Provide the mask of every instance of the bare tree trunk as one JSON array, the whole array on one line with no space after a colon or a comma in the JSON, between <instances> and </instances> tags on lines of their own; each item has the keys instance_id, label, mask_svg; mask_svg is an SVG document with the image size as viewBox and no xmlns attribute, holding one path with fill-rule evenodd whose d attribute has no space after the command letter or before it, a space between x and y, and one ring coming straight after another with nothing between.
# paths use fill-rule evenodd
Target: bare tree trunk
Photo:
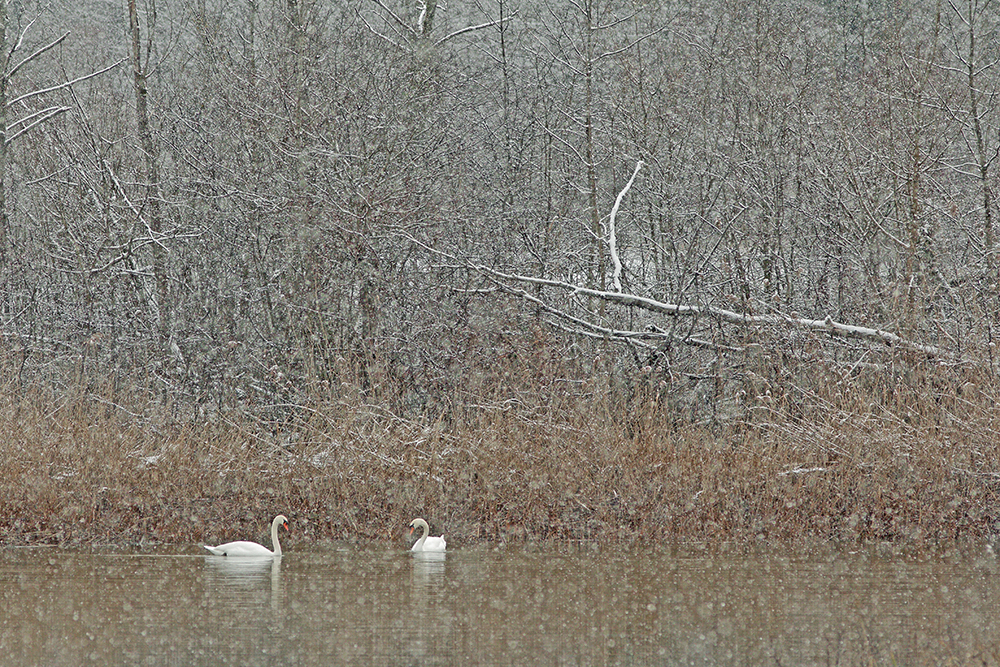
<instances>
[{"instance_id":1,"label":"bare tree trunk","mask_svg":"<svg viewBox=\"0 0 1000 667\"><path fill-rule=\"evenodd\" d=\"M985 268L988 276L994 278L994 264L992 256L995 242L992 219L992 195L989 176L989 169L992 159L987 156L987 140L984 136L978 100L981 93L977 88L977 68L981 65L977 64L976 38L977 34L974 27L975 13L970 1L969 16L969 37L967 66L967 81L970 104L970 117L973 124L976 157L982 191L984 212L983 229L983 240L985 248Z\"/></svg>"},{"instance_id":2,"label":"bare tree trunk","mask_svg":"<svg viewBox=\"0 0 1000 667\"><path fill-rule=\"evenodd\" d=\"M586 50L585 63L585 151L591 230L593 237L591 270L596 269L597 275L590 280L591 286L603 291L606 286L606 274L605 260L601 240L603 236L600 223L600 214L597 197L597 177L593 113L593 84L595 60L594 51L595 9L589 1L586 6L586 33L585 40Z\"/></svg>"},{"instance_id":3,"label":"bare tree trunk","mask_svg":"<svg viewBox=\"0 0 1000 667\"><path fill-rule=\"evenodd\" d=\"M159 336L163 342L169 338L170 324L169 289L165 267L165 251L161 241L162 233L162 223L160 183L157 155L150 127L147 103L146 67L143 65L139 18L135 0L128 0L131 42L131 60L136 101L136 110L139 139L146 163L147 195L143 210L148 211L148 215L141 215L137 223L141 225L144 221L148 229L140 230L140 234L152 235L153 278L156 291L147 289L155 317ZM152 11L146 22L151 34L147 37L146 60L148 64L152 35L152 26L155 21L155 10Z\"/></svg>"},{"instance_id":4,"label":"bare tree trunk","mask_svg":"<svg viewBox=\"0 0 1000 667\"><path fill-rule=\"evenodd\" d=\"M417 31L419 37L423 39L428 39L433 28L433 20L437 5L437 0L421 0L418 4L421 10L418 18Z\"/></svg>"},{"instance_id":5,"label":"bare tree trunk","mask_svg":"<svg viewBox=\"0 0 1000 667\"><path fill-rule=\"evenodd\" d=\"M7 39L6 32L8 16L7 7L7 0L0 0L0 264L6 260L7 248L7 237L8 221L6 211L6 190L8 154L7 149L7 90L10 52L7 46Z\"/></svg>"},{"instance_id":6,"label":"bare tree trunk","mask_svg":"<svg viewBox=\"0 0 1000 667\"><path fill-rule=\"evenodd\" d=\"M256 59L255 26L256 26L258 10L257 0L248 0L248 9L247 36L244 43L245 53L245 59L248 76L248 81L251 86L255 85L257 72Z\"/></svg>"}]
</instances>

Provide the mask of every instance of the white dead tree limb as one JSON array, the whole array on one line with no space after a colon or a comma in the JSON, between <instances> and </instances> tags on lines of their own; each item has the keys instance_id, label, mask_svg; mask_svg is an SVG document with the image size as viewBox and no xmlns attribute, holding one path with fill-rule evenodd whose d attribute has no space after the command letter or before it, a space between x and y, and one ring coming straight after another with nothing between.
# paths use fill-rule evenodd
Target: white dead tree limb
<instances>
[{"instance_id":1,"label":"white dead tree limb","mask_svg":"<svg viewBox=\"0 0 1000 667\"><path fill-rule=\"evenodd\" d=\"M630 179L619 193L611 211L607 228L607 241L609 252L613 267L612 276L612 284L616 292L622 292L621 278L622 266L617 247L616 217L623 198L632 186L640 170L645 163L640 159L636 164L634 171Z\"/></svg>"},{"instance_id":2,"label":"white dead tree limb","mask_svg":"<svg viewBox=\"0 0 1000 667\"><path fill-rule=\"evenodd\" d=\"M599 299L611 303L677 317L712 317L731 324L751 326L788 326L846 338L863 339L914 352L931 357L949 357L950 353L938 347L910 341L894 333L880 329L853 325L836 322L830 317L820 320L781 314L750 315L712 306L696 306L668 303L632 294L591 289L556 280L505 273L480 265L472 265L473 269L498 281L517 282L558 289L570 293Z\"/></svg>"},{"instance_id":3,"label":"white dead tree limb","mask_svg":"<svg viewBox=\"0 0 1000 667\"><path fill-rule=\"evenodd\" d=\"M840 338L867 341L933 358L951 359L955 356L947 349L906 339L895 333L878 328L859 326L835 321L829 316L823 319L806 318L782 313L756 314L742 313L713 306L700 306L669 303L638 295L617 291L605 291L583 287L563 281L500 271L481 264L461 259L451 254L433 248L402 231L403 237L432 254L446 258L489 279L499 290L518 297L536 306L543 312L567 323L571 328L559 327L573 333L634 343L638 341L664 341L679 340L673 334L653 326L640 330L619 330L601 326L550 304L540 296L514 286L518 283L559 290L571 296L583 296L622 306L673 317L691 318L708 317L729 324L753 327L772 327L802 329ZM705 340L686 335L680 342L708 349L729 352L746 352L744 348Z\"/></svg>"}]
</instances>

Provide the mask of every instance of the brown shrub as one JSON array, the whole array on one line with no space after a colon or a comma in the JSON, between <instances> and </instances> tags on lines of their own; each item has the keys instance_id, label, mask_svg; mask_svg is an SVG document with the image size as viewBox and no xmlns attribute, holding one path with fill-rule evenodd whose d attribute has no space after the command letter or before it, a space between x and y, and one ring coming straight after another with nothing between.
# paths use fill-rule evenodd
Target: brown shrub
<instances>
[{"instance_id":1,"label":"brown shrub","mask_svg":"<svg viewBox=\"0 0 1000 667\"><path fill-rule=\"evenodd\" d=\"M7 386L0 391L0 475L3 533L7 543L110 544L198 543L264 535L269 518L280 511L293 518L289 542L319 540L401 540L404 527L413 516L424 516L455 545L474 540L598 540L604 542L675 540L751 543L758 541L886 541L923 544L945 540L986 539L997 533L1000 447L997 389L981 379L960 381L947 369L895 383L839 378L831 372L809 390L788 386L781 400L747 398L739 419L691 422L672 411L669 397L643 385L626 388L596 373L569 372L548 360L534 366L520 361L475 378L476 393L447 397L437 418L407 418L361 391L340 390L285 410L280 422L244 410L186 415L139 387L69 392Z\"/></svg>"}]
</instances>

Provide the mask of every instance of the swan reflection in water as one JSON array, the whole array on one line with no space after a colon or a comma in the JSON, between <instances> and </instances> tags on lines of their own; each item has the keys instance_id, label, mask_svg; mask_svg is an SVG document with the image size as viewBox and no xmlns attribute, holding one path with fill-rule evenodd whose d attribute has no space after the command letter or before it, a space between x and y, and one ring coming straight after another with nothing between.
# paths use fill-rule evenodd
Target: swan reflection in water
<instances>
[{"instance_id":1,"label":"swan reflection in water","mask_svg":"<svg viewBox=\"0 0 1000 667\"><path fill-rule=\"evenodd\" d=\"M445 570L446 552L435 552L425 551L423 552L413 552L411 556L414 562L414 572L423 576L429 577L434 576L438 577L443 576Z\"/></svg>"},{"instance_id":2,"label":"swan reflection in water","mask_svg":"<svg viewBox=\"0 0 1000 667\"><path fill-rule=\"evenodd\" d=\"M446 566L446 551L417 551L410 554L412 560L411 589L409 604L411 608L409 625L406 644L406 653L414 663L419 664L439 660L438 649L446 641L447 629L455 627L455 619L446 599L448 592L445 576Z\"/></svg>"},{"instance_id":3,"label":"swan reflection in water","mask_svg":"<svg viewBox=\"0 0 1000 667\"><path fill-rule=\"evenodd\" d=\"M269 595L271 606L277 608L284 594L281 572L282 557L237 558L213 556L205 557L207 569L207 582L209 586L228 591L227 597L233 595L240 596L251 595L256 591L265 592Z\"/></svg>"},{"instance_id":4,"label":"swan reflection in water","mask_svg":"<svg viewBox=\"0 0 1000 667\"><path fill-rule=\"evenodd\" d=\"M207 556L205 560L211 574L226 584L241 584L254 585L269 578L273 581L280 579L281 556L256 558L236 558Z\"/></svg>"},{"instance_id":5,"label":"swan reflection in water","mask_svg":"<svg viewBox=\"0 0 1000 667\"><path fill-rule=\"evenodd\" d=\"M425 552L412 552L411 557L413 561L412 580L415 595L419 598L425 599L430 598L437 598L443 595L443 589L446 560L446 552Z\"/></svg>"}]
</instances>

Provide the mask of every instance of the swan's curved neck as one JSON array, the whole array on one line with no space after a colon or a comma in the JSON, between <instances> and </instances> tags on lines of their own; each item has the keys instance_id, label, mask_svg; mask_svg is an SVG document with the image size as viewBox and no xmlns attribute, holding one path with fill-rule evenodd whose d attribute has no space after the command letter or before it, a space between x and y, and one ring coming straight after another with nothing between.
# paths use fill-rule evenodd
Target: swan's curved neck
<instances>
[{"instance_id":1,"label":"swan's curved neck","mask_svg":"<svg viewBox=\"0 0 1000 667\"><path fill-rule=\"evenodd\" d=\"M278 533L279 523L280 523L277 519L272 522L271 538L272 536L272 544L274 555L279 556L282 554L281 547L279 542Z\"/></svg>"},{"instance_id":2,"label":"swan's curved neck","mask_svg":"<svg viewBox=\"0 0 1000 667\"><path fill-rule=\"evenodd\" d=\"M420 536L412 548L415 550L421 550L429 534L429 525L424 521L417 521L415 527L421 530Z\"/></svg>"}]
</instances>

